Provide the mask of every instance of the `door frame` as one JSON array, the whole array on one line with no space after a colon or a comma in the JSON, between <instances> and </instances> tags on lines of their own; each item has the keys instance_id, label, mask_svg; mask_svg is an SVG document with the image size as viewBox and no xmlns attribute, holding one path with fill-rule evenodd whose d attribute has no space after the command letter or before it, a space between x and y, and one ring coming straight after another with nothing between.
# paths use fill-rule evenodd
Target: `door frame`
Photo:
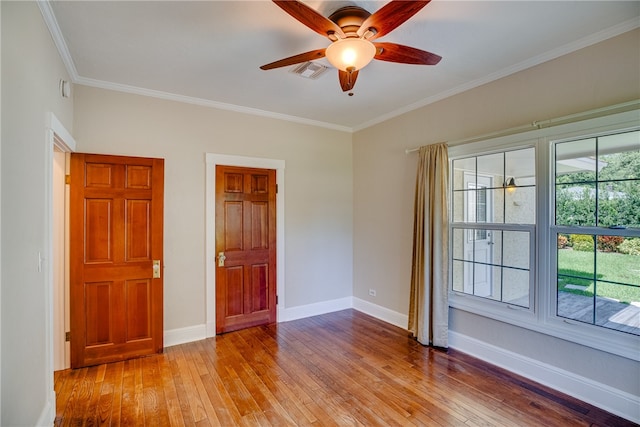
<instances>
[{"instance_id":1,"label":"door frame","mask_svg":"<svg viewBox=\"0 0 640 427\"><path fill-rule=\"evenodd\" d=\"M244 167L276 170L276 182L278 190L276 196L276 274L277 280L276 293L278 297L278 303L276 309L276 323L281 317L285 306L285 256L284 210L285 204L285 182L284 178L285 160L206 153L205 212L205 230L206 236L205 259L205 315L206 337L212 337L216 335L216 304L215 299L216 293L215 276L216 272L215 259L215 216L216 194L215 170L217 165Z\"/></svg>"},{"instance_id":2,"label":"door frame","mask_svg":"<svg viewBox=\"0 0 640 427\"><path fill-rule=\"evenodd\" d=\"M48 409L52 415L50 419L54 419L56 407L56 399L53 380L54 366L54 316L65 316L64 312L59 314L54 306L54 299L53 246L53 173L54 147L65 153L70 153L76 151L76 141L54 114L49 112L46 119L45 154L45 221L44 248L39 260L39 267L43 267L46 293L45 298L45 336L46 342L45 351L46 369L51 375L46 378L46 391L49 395L48 402ZM64 268L67 269L68 258L66 259Z\"/></svg>"}]
</instances>

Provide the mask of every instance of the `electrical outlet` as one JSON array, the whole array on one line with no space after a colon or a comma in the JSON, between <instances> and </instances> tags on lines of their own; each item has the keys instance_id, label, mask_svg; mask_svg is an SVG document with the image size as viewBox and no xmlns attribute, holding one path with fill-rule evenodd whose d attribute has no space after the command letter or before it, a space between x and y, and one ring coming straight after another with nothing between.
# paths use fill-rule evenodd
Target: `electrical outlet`
<instances>
[{"instance_id":1,"label":"electrical outlet","mask_svg":"<svg viewBox=\"0 0 640 427\"><path fill-rule=\"evenodd\" d=\"M374 289L369 289L369 295L375 297L376 295L376 290Z\"/></svg>"}]
</instances>

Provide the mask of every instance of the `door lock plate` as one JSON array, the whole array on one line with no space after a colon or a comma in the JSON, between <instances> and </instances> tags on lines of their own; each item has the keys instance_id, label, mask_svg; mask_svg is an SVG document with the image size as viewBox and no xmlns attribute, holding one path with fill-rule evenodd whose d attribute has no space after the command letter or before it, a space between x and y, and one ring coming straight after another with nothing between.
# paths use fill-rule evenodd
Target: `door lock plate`
<instances>
[{"instance_id":1,"label":"door lock plate","mask_svg":"<svg viewBox=\"0 0 640 427\"><path fill-rule=\"evenodd\" d=\"M159 278L161 277L160 268L160 260L153 260L153 278Z\"/></svg>"}]
</instances>

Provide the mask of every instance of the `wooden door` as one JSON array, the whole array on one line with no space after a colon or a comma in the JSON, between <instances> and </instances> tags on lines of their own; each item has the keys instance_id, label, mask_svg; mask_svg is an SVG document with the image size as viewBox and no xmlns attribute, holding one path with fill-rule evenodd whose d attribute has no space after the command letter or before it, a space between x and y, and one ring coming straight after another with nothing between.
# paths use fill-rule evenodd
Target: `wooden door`
<instances>
[{"instance_id":1,"label":"wooden door","mask_svg":"<svg viewBox=\"0 0 640 427\"><path fill-rule=\"evenodd\" d=\"M276 170L233 167L227 166L216 166L216 327L217 334L258 325L276 322Z\"/></svg>"},{"instance_id":2,"label":"wooden door","mask_svg":"<svg viewBox=\"0 0 640 427\"><path fill-rule=\"evenodd\" d=\"M163 212L164 160L88 154L72 154L70 174L70 274L71 368L122 360L163 351L163 282L162 275L163 249Z\"/></svg>"}]
</instances>

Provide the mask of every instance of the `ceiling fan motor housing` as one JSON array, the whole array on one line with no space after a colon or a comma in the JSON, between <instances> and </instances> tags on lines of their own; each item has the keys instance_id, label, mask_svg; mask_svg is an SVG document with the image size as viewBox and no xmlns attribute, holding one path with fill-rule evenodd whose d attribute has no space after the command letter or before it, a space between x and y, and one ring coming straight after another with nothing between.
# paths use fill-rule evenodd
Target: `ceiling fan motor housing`
<instances>
[{"instance_id":1,"label":"ceiling fan motor housing","mask_svg":"<svg viewBox=\"0 0 640 427\"><path fill-rule=\"evenodd\" d=\"M329 17L329 19L339 26L343 31L347 37L358 37L357 32L360 28L362 24L371 14L363 8L356 6L345 6L334 11Z\"/></svg>"}]
</instances>

